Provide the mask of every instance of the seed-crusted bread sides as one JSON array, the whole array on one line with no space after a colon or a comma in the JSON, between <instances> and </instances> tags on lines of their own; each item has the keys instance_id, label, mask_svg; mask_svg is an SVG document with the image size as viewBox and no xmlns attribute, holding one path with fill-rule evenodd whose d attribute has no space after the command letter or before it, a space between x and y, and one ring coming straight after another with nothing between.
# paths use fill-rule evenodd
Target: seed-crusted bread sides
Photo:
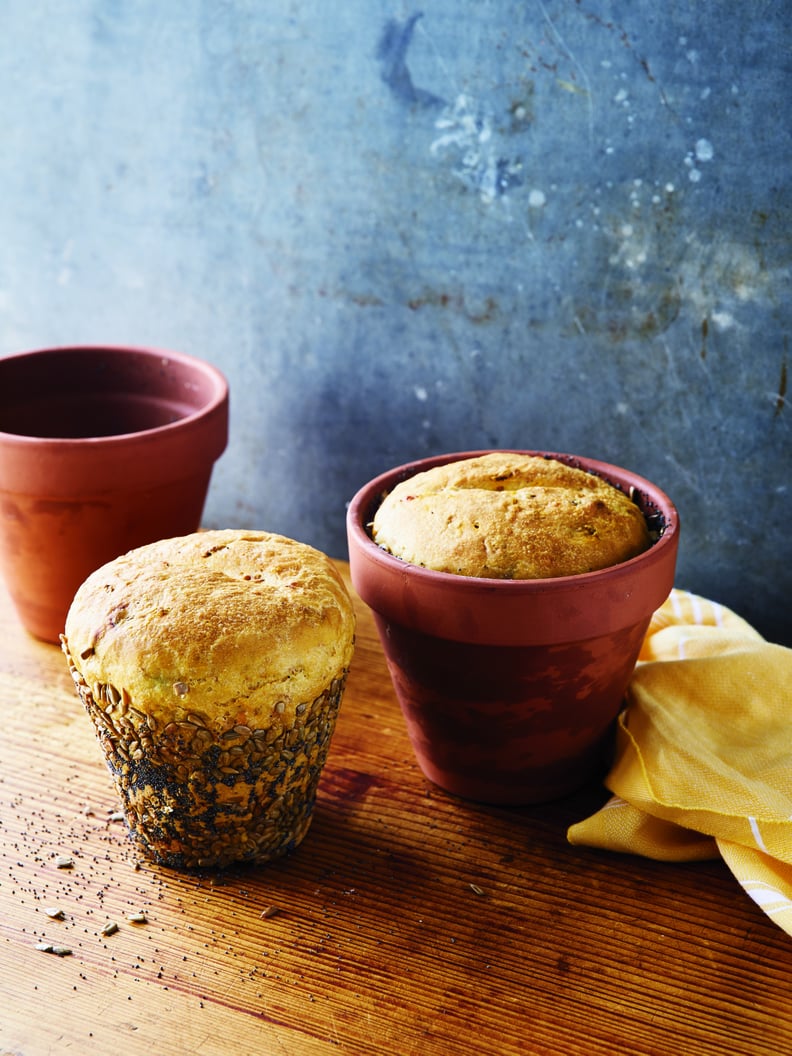
<instances>
[{"instance_id":1,"label":"seed-crusted bread sides","mask_svg":"<svg viewBox=\"0 0 792 1056\"><path fill-rule=\"evenodd\" d=\"M454 462L417 474L396 486L376 511L371 532L376 543L404 561L434 570L468 576L507 579L542 579L585 573L618 564L646 550L652 543L644 515L627 495L595 475L553 459L503 451Z\"/></svg>"},{"instance_id":2,"label":"seed-crusted bread sides","mask_svg":"<svg viewBox=\"0 0 792 1056\"><path fill-rule=\"evenodd\" d=\"M161 863L181 867L224 865L237 860L269 860L295 847L306 833L353 650L355 621L351 599L333 563L320 551L281 536L256 531L218 530L161 541L125 554L94 572L78 590L68 614L62 642L77 689L94 723L122 799L130 829L147 851Z\"/></svg>"}]
</instances>

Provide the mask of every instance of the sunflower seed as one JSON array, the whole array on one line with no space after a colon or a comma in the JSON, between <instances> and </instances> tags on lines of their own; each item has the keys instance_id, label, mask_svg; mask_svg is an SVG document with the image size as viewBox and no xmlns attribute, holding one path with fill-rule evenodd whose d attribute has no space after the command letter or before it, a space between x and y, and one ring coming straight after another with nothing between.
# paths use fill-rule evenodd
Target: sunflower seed
<instances>
[{"instance_id":1,"label":"sunflower seed","mask_svg":"<svg viewBox=\"0 0 792 1056\"><path fill-rule=\"evenodd\" d=\"M40 942L35 947L38 951L49 953L61 957L72 955L72 949L68 947L59 945L55 945L44 942Z\"/></svg>"}]
</instances>

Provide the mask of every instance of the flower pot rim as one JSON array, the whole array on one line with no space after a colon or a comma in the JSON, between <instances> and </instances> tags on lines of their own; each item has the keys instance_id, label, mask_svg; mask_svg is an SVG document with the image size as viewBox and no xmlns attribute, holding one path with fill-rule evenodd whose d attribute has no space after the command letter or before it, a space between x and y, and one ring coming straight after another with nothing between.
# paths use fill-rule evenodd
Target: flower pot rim
<instances>
[{"instance_id":1,"label":"flower pot rim","mask_svg":"<svg viewBox=\"0 0 792 1056\"><path fill-rule=\"evenodd\" d=\"M80 344L50 346L13 353L0 357L0 375L5 364L14 361L29 361L39 357L73 353L101 353L122 357L131 353L145 359L174 362L186 367L211 384L211 393L204 403L172 422L144 429L101 436L69 437L37 436L0 430L0 438L3 444L43 452L51 450L65 454L71 451L122 447L132 441L136 444L156 443L170 434L222 412L229 399L229 384L223 373L211 363L183 352L151 346L124 344Z\"/></svg>"},{"instance_id":2,"label":"flower pot rim","mask_svg":"<svg viewBox=\"0 0 792 1056\"><path fill-rule=\"evenodd\" d=\"M665 600L672 587L679 540L679 516L673 502L657 485L629 470L588 457L541 450L495 448L431 456L395 467L363 484L351 501L346 515L351 581L362 600L386 620L423 629L426 634L453 639L509 645L549 644L560 640L561 633L570 641L610 633L619 627L650 619L651 612ZM395 557L377 545L365 529L385 492L398 482L432 466L485 454L497 450L554 458L595 473L623 487L634 487L647 507L663 517L663 532L647 551L623 562L595 571L555 578L511 580L464 576L425 568Z\"/></svg>"},{"instance_id":3,"label":"flower pot rim","mask_svg":"<svg viewBox=\"0 0 792 1056\"><path fill-rule=\"evenodd\" d=\"M678 511L669 497L656 485L632 471L599 460L573 454L512 448L493 448L431 456L400 465L380 474L361 487L353 498L348 509L348 524L355 537L370 553L372 557L394 571L409 571L410 575L438 586L444 583L458 587L460 579L471 585L479 584L489 590L536 593L584 584L603 579L612 579L616 572L646 562L652 554L669 546L679 531ZM662 534L649 549L630 559L602 569L567 576L538 579L509 579L465 576L430 569L396 557L378 545L367 532L358 513L367 512L384 499L388 487L434 466L502 451L507 453L537 456L576 465L605 479L612 484L611 473L630 478L633 487L663 502L655 503L665 519Z\"/></svg>"}]
</instances>

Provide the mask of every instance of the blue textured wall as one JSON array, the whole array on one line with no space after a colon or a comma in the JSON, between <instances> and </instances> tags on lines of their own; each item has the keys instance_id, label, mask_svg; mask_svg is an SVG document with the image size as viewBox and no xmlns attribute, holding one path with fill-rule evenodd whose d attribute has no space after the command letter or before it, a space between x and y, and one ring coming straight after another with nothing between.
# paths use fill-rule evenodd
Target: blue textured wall
<instances>
[{"instance_id":1,"label":"blue textured wall","mask_svg":"<svg viewBox=\"0 0 792 1056\"><path fill-rule=\"evenodd\" d=\"M420 9L397 0L238 0L5 2L0 11L0 118L3 141L0 205L0 352L73 341L148 343L184 349L214 361L232 385L232 438L213 480L206 523L278 530L345 557L344 505L363 480L393 463L440 451L495 445L551 448L617 461L654 479L676 499L684 523L678 582L733 606L771 637L789 641L792 412L788 396L790 313L790 18L787 0L631 0L491 0L469 4L431 0Z\"/></svg>"}]
</instances>

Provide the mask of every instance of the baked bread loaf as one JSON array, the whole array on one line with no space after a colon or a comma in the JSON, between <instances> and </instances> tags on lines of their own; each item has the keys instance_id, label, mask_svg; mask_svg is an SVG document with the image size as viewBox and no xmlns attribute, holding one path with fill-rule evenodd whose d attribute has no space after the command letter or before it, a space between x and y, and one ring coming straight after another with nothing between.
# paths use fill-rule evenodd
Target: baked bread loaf
<instances>
[{"instance_id":1,"label":"baked bread loaf","mask_svg":"<svg viewBox=\"0 0 792 1056\"><path fill-rule=\"evenodd\" d=\"M502 451L448 463L418 474L396 486L376 511L371 530L375 542L394 555L410 563L438 571L468 576L503 579L539 579L575 575L608 567L638 555L652 544L644 516L629 496L597 476L554 459Z\"/></svg>"},{"instance_id":2,"label":"baked bread loaf","mask_svg":"<svg viewBox=\"0 0 792 1056\"><path fill-rule=\"evenodd\" d=\"M355 622L351 600L335 567L324 554L299 542L264 532L219 529L162 541L132 551L98 569L80 586L68 614L62 642L79 695L92 718L123 803L130 832L157 862L179 868L222 866L238 861L265 861L286 854L302 840L310 823L319 777L325 761L353 650Z\"/></svg>"}]
</instances>

